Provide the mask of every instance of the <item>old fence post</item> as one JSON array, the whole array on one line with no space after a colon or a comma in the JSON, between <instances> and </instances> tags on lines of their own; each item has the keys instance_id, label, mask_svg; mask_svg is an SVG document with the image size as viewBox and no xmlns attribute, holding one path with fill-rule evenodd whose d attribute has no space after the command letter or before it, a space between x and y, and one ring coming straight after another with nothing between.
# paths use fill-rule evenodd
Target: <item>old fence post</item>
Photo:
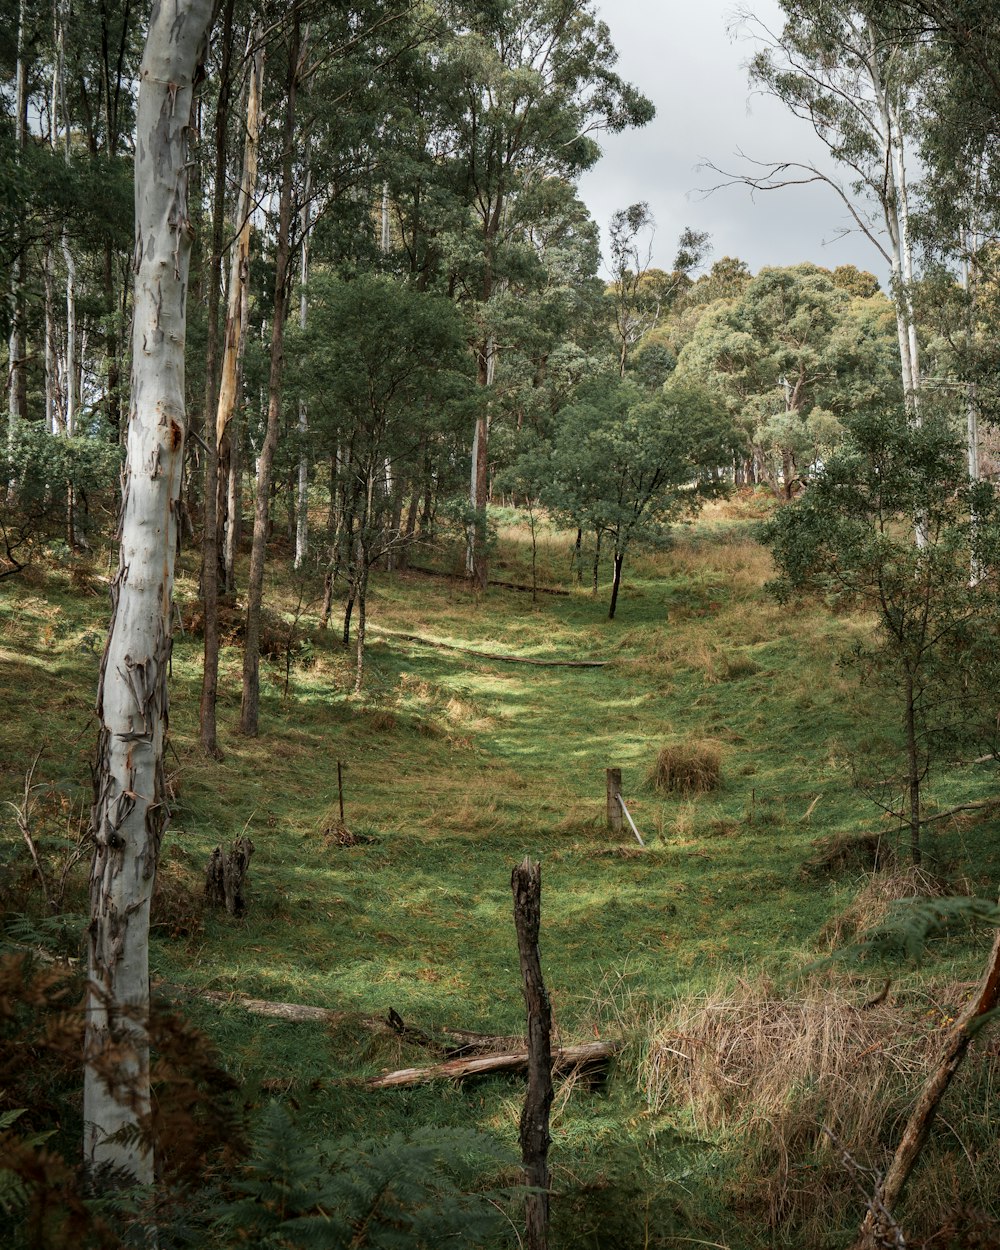
<instances>
[{"instance_id":1,"label":"old fence post","mask_svg":"<svg viewBox=\"0 0 1000 1250\"><path fill-rule=\"evenodd\" d=\"M528 1250L547 1250L549 1207L547 1154L550 1142L549 1115L553 1098L551 1044L551 1009L542 974L538 946L540 920L541 868L526 857L512 872L514 914L527 1015L528 1067L528 1085L520 1126L520 1140L525 1181L533 1190L526 1199L526 1228L525 1245Z\"/></svg>"},{"instance_id":2,"label":"old fence post","mask_svg":"<svg viewBox=\"0 0 1000 1250\"><path fill-rule=\"evenodd\" d=\"M623 821L620 801L622 773L620 768L608 768L606 772L607 792L607 826L612 832L621 833Z\"/></svg>"}]
</instances>

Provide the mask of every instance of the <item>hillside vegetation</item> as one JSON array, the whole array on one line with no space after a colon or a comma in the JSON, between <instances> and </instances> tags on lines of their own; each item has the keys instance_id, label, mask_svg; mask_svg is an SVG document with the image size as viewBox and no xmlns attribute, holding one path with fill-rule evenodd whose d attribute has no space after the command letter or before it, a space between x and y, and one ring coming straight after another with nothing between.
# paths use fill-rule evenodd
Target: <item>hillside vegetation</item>
<instances>
[{"instance_id":1,"label":"hillside vegetation","mask_svg":"<svg viewBox=\"0 0 1000 1250\"><path fill-rule=\"evenodd\" d=\"M353 655L317 625L321 585L273 566L259 739L238 737L240 650L223 647L220 687L220 763L207 760L197 746L201 661L195 560L182 556L172 666L169 785L173 801L153 910L154 990L214 1042L254 1133L280 1103L305 1140L383 1136L428 1125L485 1130L511 1158L482 1167L479 1186L517 1185L518 1076L370 1091L363 1078L443 1057L431 1042L457 1029L509 1038L525 1027L508 879L525 853L543 862L541 953L561 1042L613 1039L624 1047L605 1080L563 1077L553 1111L553 1246L847 1246L865 1208L842 1148L861 1166L882 1168L941 1032L978 976L990 934L963 931L933 941L919 966L899 955L827 958L885 919L895 897L956 893L995 897L1000 870L990 809L972 809L936 826L920 873L895 866L896 829L853 783L895 730L891 710L840 661L869 629L866 620L806 602L779 605L765 590L770 560L753 535L764 501L752 495L709 507L666 548L637 557L627 571L617 620L571 576L571 536L543 527L538 550L540 585L568 593L493 588L480 595L452 575L450 546L419 554L437 569L373 575L367 689L353 697ZM94 695L107 615L107 564L77 558L36 564L0 589L2 899L7 945L78 957L87 904L85 862L68 872L62 916L48 915L21 824L38 848L50 895L88 817ZM917 1245L989 1245L997 1155L991 1099L996 1044L987 1030L953 1090L909 1191L905 1217ZM254 843L245 915L237 920L202 903L207 856L245 831ZM954 761L934 778L929 800L945 808L991 796L994 765ZM494 576L530 586L530 534L518 513L500 513ZM621 767L625 798L645 842L605 829L604 769ZM79 1110L72 1094L40 1098L36 1128L57 1126L68 1158L76 1148ZM243 997L329 1009L326 1021L290 1022L251 1013ZM497 657L604 661L603 668L519 664ZM392 1009L407 1027L383 1025ZM340 824L338 763L346 807Z\"/></svg>"}]
</instances>

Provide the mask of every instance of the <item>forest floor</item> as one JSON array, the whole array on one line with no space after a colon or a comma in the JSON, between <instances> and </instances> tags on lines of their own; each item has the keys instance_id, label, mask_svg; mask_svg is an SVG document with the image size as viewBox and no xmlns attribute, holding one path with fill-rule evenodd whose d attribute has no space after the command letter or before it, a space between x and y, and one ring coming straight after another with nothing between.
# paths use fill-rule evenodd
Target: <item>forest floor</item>
<instances>
[{"instance_id":1,"label":"forest floor","mask_svg":"<svg viewBox=\"0 0 1000 1250\"><path fill-rule=\"evenodd\" d=\"M627 563L617 619L571 576L568 536L542 530L538 580L566 595L497 588L476 595L458 579L410 571L375 578L365 694L349 696L354 659L339 646L339 626L317 629L319 572L296 579L273 564L268 592L274 655L264 667L260 738L238 737L240 648L224 648L220 677L220 763L205 760L197 744L202 639L190 630L198 588L193 554L181 557L172 678L169 771L174 803L154 908L152 970L160 990L215 1042L252 1108L282 1098L310 1138L381 1134L427 1124L479 1127L515 1151L523 1085L509 1076L370 1092L361 1078L434 1059L417 1039L369 1023L393 1010L414 1028L512 1035L524 1027L511 906L510 868L525 855L542 860L542 958L561 1041L621 1040L626 1048L606 1083L561 1082L553 1114L553 1247L846 1246L864 1204L820 1128L836 1122L857 1157L881 1167L935 1040L978 973L990 935L962 933L935 940L918 967L901 959L827 962L839 939L881 918L895 893L955 892L996 898L1000 855L993 814L974 810L937 825L924 875L871 871L871 833L891 852L898 832L857 783L893 765L894 699L843 662L870 624L812 603L779 604L766 591L769 557L753 538L759 500L715 505L664 548ZM0 585L0 800L18 805L34 763L31 826L53 870L86 819L94 738L93 697L107 619L107 566L54 563ZM952 1102L910 1204L921 1237L948 1226L935 1246L978 1244L960 1230L1000 1207L992 1086L996 1043L986 1040ZM200 898L208 853L245 831L255 844L245 918L207 913ZM794 1068L796 1013L822 1000L822 1064L845 1086L860 1054L886 1062L852 1093L855 1120L808 1064L778 1089L775 1072ZM718 787L704 793L659 792L651 782L660 748L683 745L722 762ZM36 882L10 807L0 819L5 914L41 914ZM995 765L944 761L929 780L928 799L942 809L995 794ZM531 585L529 531L513 514L502 514L492 570L498 580ZM624 797L647 846L605 829L605 768L622 768ZM238 995L342 1012L330 1023L295 1023L249 1014ZM76 952L86 900L82 863L69 883L63 944ZM608 662L595 668L524 665L471 653ZM718 1047L744 1045L752 1019L758 1047L728 1071ZM704 1023L713 1011L736 1023L730 1040ZM443 550L419 557L445 574L453 554ZM350 839L339 832L338 764ZM696 1071L695 1053L713 1044L713 1060ZM37 922L38 940L56 941L53 924ZM883 1081L886 1107L864 1109ZM198 997L208 990L235 996L230 1004ZM862 1009L891 984L873 1016ZM833 1032L847 1050L830 1061ZM400 633L463 649L426 646Z\"/></svg>"}]
</instances>

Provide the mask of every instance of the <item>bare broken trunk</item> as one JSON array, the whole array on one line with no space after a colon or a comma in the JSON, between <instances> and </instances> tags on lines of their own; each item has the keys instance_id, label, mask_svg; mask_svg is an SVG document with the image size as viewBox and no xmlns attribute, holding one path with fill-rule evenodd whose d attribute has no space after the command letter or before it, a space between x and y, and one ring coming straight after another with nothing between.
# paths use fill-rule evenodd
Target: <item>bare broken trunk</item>
<instances>
[{"instance_id":1,"label":"bare broken trunk","mask_svg":"<svg viewBox=\"0 0 1000 1250\"><path fill-rule=\"evenodd\" d=\"M187 140L196 70L205 49L213 0L155 0L140 71L135 168L135 260L133 360L119 571L113 588L111 625L100 676L97 709L100 724L91 825L94 848L90 885L89 974L86 1013L84 1108L86 1161L93 1168L109 1165L148 1185L153 1179L152 1151L146 1133L150 1104L147 1022L149 998L148 941L150 899L167 812L162 763L167 720L167 673L171 644L171 599L185 427L184 386L185 302L192 233L187 211Z\"/></svg>"},{"instance_id":2,"label":"bare broken trunk","mask_svg":"<svg viewBox=\"0 0 1000 1250\"><path fill-rule=\"evenodd\" d=\"M547 1158L550 1143L549 1116L553 1098L551 1036L551 1008L543 978L538 947L541 898L541 867L526 857L512 872L514 911L527 1016L528 1064L528 1086L520 1124L520 1140L525 1181L531 1189L525 1204L526 1233L525 1244L528 1250L546 1250L548 1243L549 1204L549 1174Z\"/></svg>"},{"instance_id":3,"label":"bare broken trunk","mask_svg":"<svg viewBox=\"0 0 1000 1250\"><path fill-rule=\"evenodd\" d=\"M252 855L255 848L249 837L243 835L235 840L228 853L220 846L216 847L210 856L206 871L205 897L209 905L223 908L232 916L243 916L246 911L246 901L244 887Z\"/></svg>"},{"instance_id":4,"label":"bare broken trunk","mask_svg":"<svg viewBox=\"0 0 1000 1250\"><path fill-rule=\"evenodd\" d=\"M875 1250L889 1243L890 1224L895 1218L895 1209L931 1130L939 1105L964 1058L974 1035L986 1016L996 1008L1000 997L1000 933L995 940L981 981L975 993L949 1031L935 1065L926 1080L915 1102L880 1190L863 1223L853 1250Z\"/></svg>"}]
</instances>

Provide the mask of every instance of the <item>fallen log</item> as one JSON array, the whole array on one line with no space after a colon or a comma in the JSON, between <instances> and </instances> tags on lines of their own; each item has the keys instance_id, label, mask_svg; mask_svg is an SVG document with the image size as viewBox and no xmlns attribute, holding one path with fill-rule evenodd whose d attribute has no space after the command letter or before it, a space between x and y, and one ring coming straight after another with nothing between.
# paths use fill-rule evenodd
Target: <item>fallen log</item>
<instances>
[{"instance_id":1,"label":"fallen log","mask_svg":"<svg viewBox=\"0 0 1000 1250\"><path fill-rule=\"evenodd\" d=\"M208 990L197 993L198 998L219 1006L235 1006L255 1015L292 1022L310 1022L339 1024L352 1019L371 1031L391 1030L420 1045L439 1047L451 1059L473 1054L493 1054L507 1052L523 1045L523 1039L507 1035L495 1035L444 1027L439 1028L440 1038L435 1038L419 1028L407 1024L391 1006L387 1017L357 1016L349 1012L292 1003L251 998L232 992ZM189 993L177 987L167 987L160 983L159 988L181 993Z\"/></svg>"},{"instance_id":2,"label":"fallen log","mask_svg":"<svg viewBox=\"0 0 1000 1250\"><path fill-rule=\"evenodd\" d=\"M221 991L202 991L197 996L202 999L219 1005L240 1007L251 1014L294 1022L308 1022L339 1023L349 1018L350 1013L305 1005L249 998L238 994Z\"/></svg>"},{"instance_id":3,"label":"fallen log","mask_svg":"<svg viewBox=\"0 0 1000 1250\"><path fill-rule=\"evenodd\" d=\"M526 1070L528 1065L528 1051L526 1047L516 1051L463 1059L455 1059L426 1067L402 1069L369 1079L366 1083L368 1088L375 1089L422 1084L437 1080L459 1080L472 1076L498 1072ZM552 1067L554 1072L563 1072L606 1064L619 1049L618 1043L599 1041L555 1049L552 1053Z\"/></svg>"}]
</instances>

